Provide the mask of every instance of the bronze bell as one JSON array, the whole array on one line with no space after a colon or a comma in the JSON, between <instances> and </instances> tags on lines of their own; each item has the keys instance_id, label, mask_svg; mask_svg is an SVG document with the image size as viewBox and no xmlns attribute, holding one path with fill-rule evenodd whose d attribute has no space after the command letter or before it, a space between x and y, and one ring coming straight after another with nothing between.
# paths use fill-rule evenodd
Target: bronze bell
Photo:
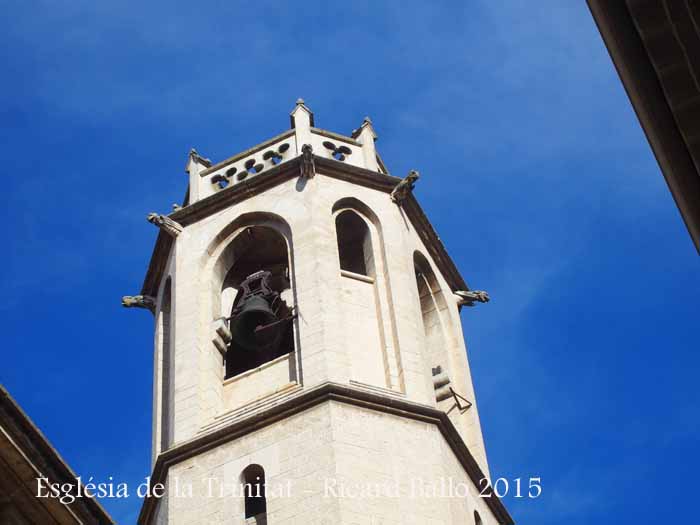
<instances>
[{"instance_id":1,"label":"bronze bell","mask_svg":"<svg viewBox=\"0 0 700 525\"><path fill-rule=\"evenodd\" d=\"M261 352L274 351L279 344L282 334L279 329L269 329L270 325L278 321L277 311L279 307L279 294L270 288L269 281L271 275L270 271L260 271L249 276L242 282L233 307L230 322L233 346L247 352Z\"/></svg>"}]
</instances>

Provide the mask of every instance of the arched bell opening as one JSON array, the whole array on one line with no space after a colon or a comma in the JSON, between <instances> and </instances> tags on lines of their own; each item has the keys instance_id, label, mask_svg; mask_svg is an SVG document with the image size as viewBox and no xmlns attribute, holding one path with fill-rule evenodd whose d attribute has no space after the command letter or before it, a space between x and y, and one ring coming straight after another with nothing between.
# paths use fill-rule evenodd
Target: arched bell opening
<instances>
[{"instance_id":1,"label":"arched bell opening","mask_svg":"<svg viewBox=\"0 0 700 525\"><path fill-rule=\"evenodd\" d=\"M221 310L227 321L231 336L225 356L225 377L229 378L245 372L294 350L292 322L292 298L287 244L285 238L274 228L260 225L244 227L227 248L227 259L233 262L223 280L221 291Z\"/></svg>"}]
</instances>

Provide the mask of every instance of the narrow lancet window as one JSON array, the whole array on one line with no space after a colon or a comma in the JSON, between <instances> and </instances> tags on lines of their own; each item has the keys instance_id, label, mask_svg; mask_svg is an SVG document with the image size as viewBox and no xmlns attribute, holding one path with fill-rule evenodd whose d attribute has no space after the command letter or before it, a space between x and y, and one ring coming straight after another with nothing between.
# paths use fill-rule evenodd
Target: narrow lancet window
<instances>
[{"instance_id":1,"label":"narrow lancet window","mask_svg":"<svg viewBox=\"0 0 700 525\"><path fill-rule=\"evenodd\" d=\"M265 490L265 475L264 470L260 465L254 464L249 466L243 471L242 476L245 507L245 514L246 524L251 524L262 525L266 524L266 512L267 508Z\"/></svg>"},{"instance_id":2,"label":"narrow lancet window","mask_svg":"<svg viewBox=\"0 0 700 525\"><path fill-rule=\"evenodd\" d=\"M165 285L161 302L160 313L161 368L161 436L161 443L160 450L163 451L167 450L170 444L171 423L170 425L171 413L170 386L172 373L171 330L171 279L168 278Z\"/></svg>"}]
</instances>

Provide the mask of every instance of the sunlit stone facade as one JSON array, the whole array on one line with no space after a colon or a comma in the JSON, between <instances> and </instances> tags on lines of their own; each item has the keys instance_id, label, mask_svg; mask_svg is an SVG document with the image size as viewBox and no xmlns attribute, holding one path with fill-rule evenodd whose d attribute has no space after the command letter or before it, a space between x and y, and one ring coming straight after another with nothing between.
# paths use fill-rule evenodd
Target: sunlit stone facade
<instances>
[{"instance_id":1,"label":"sunlit stone facade","mask_svg":"<svg viewBox=\"0 0 700 525\"><path fill-rule=\"evenodd\" d=\"M438 523L455 525L474 522L476 512L484 524L510 523L510 517L495 496L480 499L481 479L488 476L488 467L459 313L461 304L488 300L486 295L470 292L412 194L416 174L405 180L389 175L375 148L376 134L368 118L349 137L316 128L310 109L300 100L291 114L292 129L215 165L193 150L188 159L189 188L183 206L170 214L149 219L161 229L139 300L153 309L156 318L154 366L153 482L169 486L165 497L145 500L140 523L199 524L267 523L272 524ZM237 335L228 317L235 317L244 279L257 270L270 271L279 323L259 324L254 330L287 331L273 352L254 361L237 346ZM246 483L251 468L263 479L269 493L263 506L232 488ZM457 486L460 492L447 497L435 487Z\"/></svg>"}]
</instances>

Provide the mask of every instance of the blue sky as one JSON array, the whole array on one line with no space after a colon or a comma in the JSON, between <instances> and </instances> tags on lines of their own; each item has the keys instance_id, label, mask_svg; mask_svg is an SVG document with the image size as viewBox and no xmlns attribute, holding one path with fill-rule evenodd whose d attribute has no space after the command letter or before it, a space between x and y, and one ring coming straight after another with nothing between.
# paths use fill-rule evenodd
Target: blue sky
<instances>
[{"instance_id":1,"label":"blue sky","mask_svg":"<svg viewBox=\"0 0 700 525\"><path fill-rule=\"evenodd\" d=\"M144 221L149 210L166 211L183 196L187 179L182 170L190 147L217 161L287 129L294 99L304 96L320 127L347 133L370 114L380 136L377 146L393 175L421 170L416 194L471 287L490 291L492 302L462 313L493 477L542 477L543 493L538 500L504 500L517 522L526 525L685 521L688 496L676 487L694 487L698 468L697 310L700 288L698 257L584 2L308 2L300 4L265 2L73 2L3 1L4 22L0 51L5 80L0 87L4 204L0 209L6 248L0 261L3 337L0 379L78 473L135 484L149 474L153 321L147 312L122 310L119 296L139 291L157 230ZM102 501L119 523L134 523L139 500Z\"/></svg>"}]
</instances>

